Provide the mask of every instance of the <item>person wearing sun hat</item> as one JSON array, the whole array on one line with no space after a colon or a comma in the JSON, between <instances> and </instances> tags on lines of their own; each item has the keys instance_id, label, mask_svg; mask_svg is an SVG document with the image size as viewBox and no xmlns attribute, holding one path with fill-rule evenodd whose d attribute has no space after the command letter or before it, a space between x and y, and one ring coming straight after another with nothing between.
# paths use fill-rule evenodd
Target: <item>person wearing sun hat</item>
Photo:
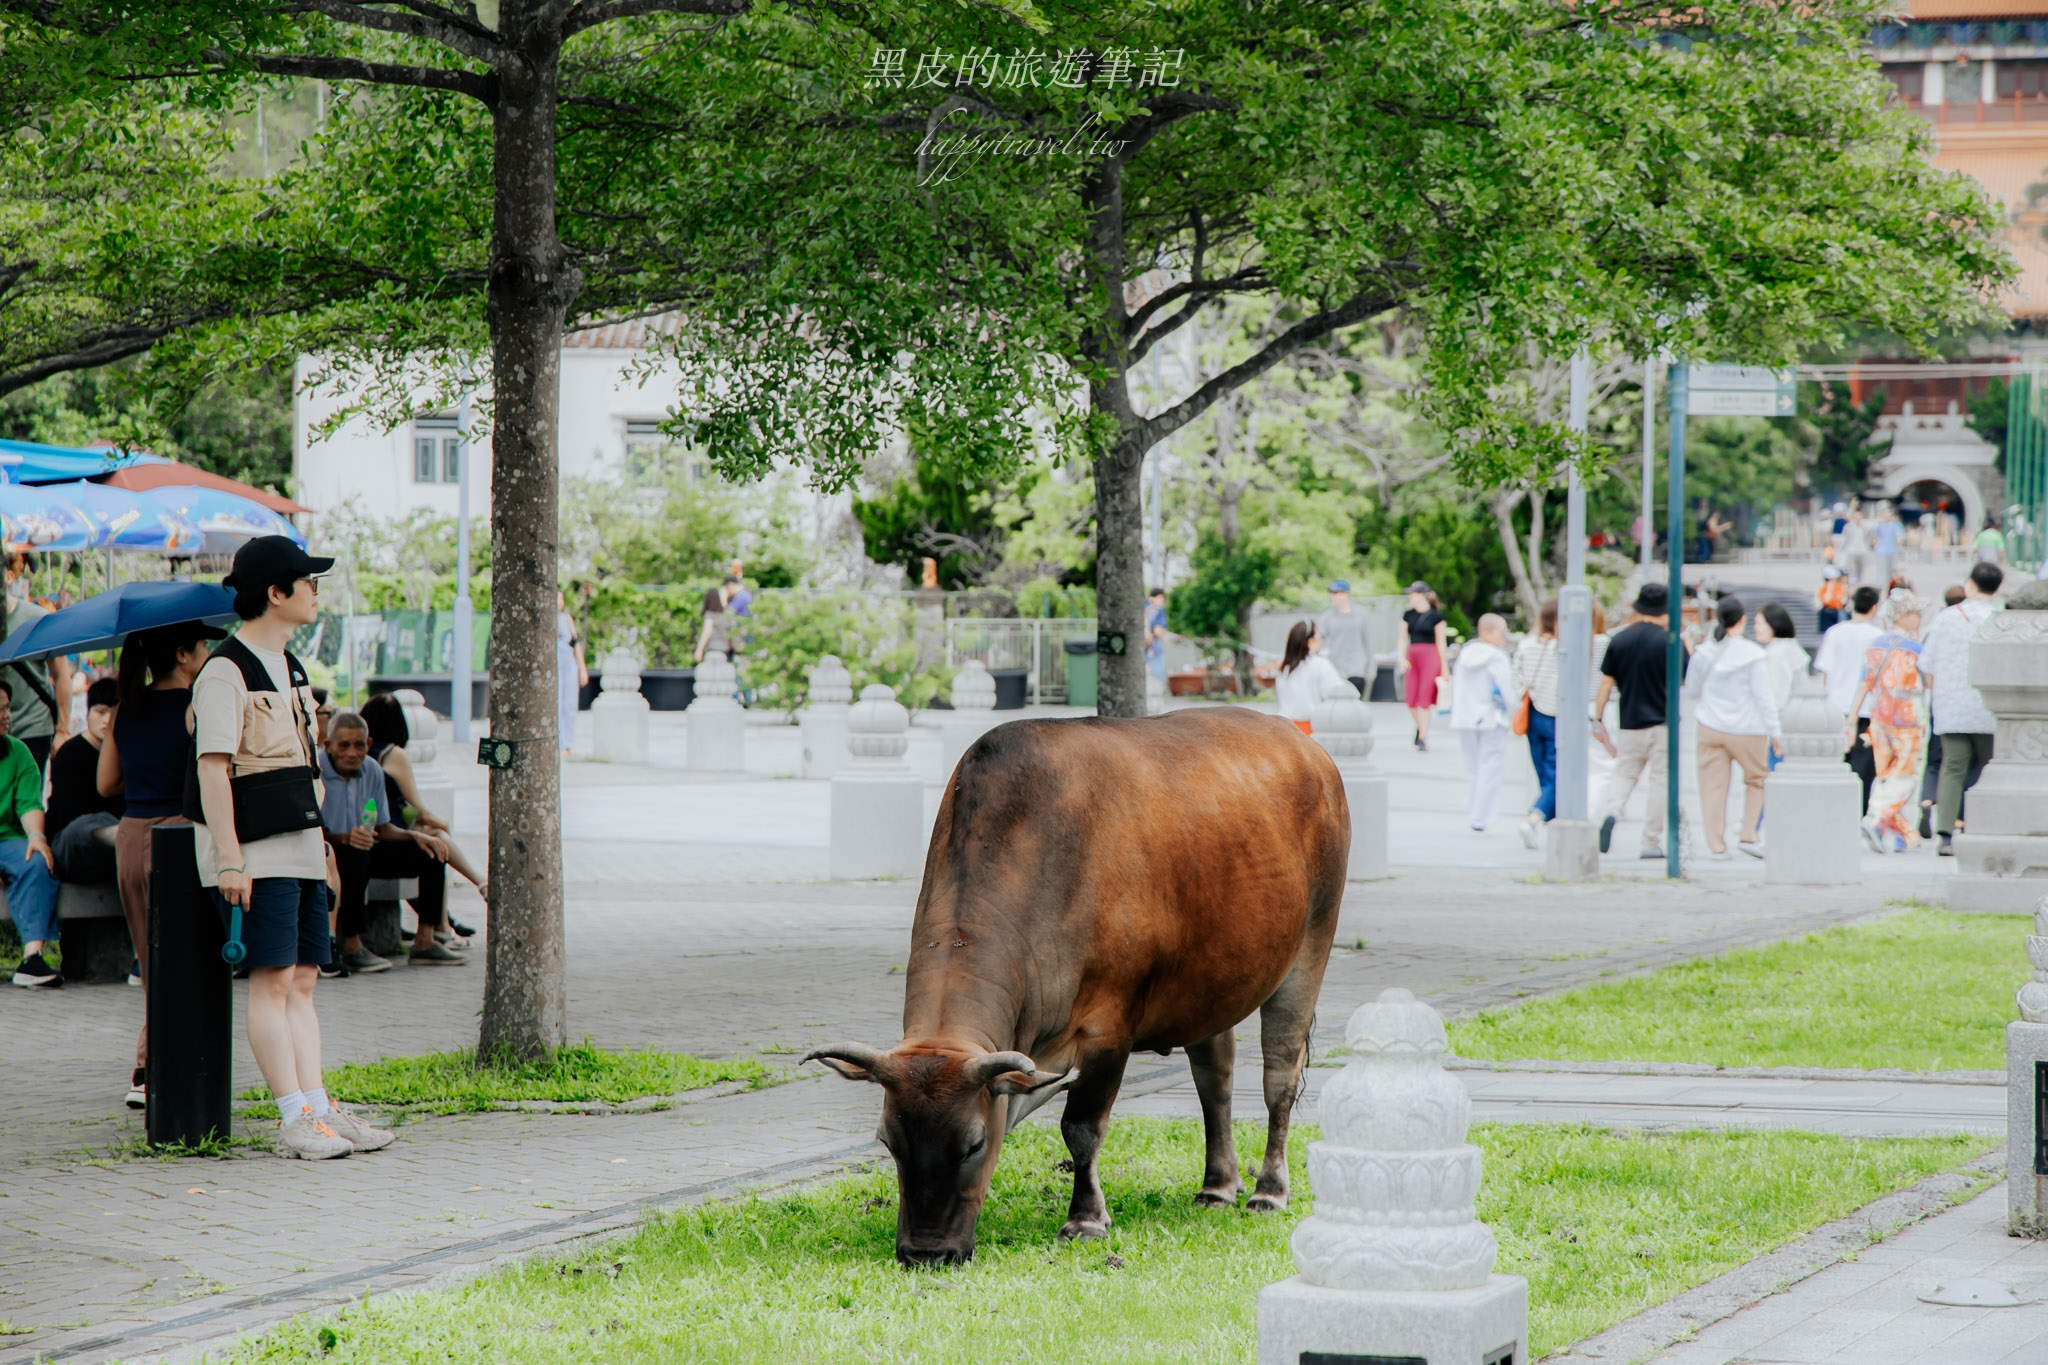
<instances>
[{"instance_id":1,"label":"person wearing sun hat","mask_svg":"<svg viewBox=\"0 0 2048 1365\"><path fill-rule=\"evenodd\" d=\"M210 889L227 933L238 909L249 979L246 1030L250 1049L279 1109L278 1155L310 1159L339 1157L388 1145L393 1135L370 1127L330 1101L322 1083L320 1026L312 1001L320 967L331 959L315 721L317 706L304 666L286 648L293 631L318 619L317 577L332 568L332 558L311 556L285 536L264 536L243 544L222 584L233 591L239 632L213 651L193 682L191 708L194 762L184 813L199 826L194 841L201 883Z\"/></svg>"}]
</instances>

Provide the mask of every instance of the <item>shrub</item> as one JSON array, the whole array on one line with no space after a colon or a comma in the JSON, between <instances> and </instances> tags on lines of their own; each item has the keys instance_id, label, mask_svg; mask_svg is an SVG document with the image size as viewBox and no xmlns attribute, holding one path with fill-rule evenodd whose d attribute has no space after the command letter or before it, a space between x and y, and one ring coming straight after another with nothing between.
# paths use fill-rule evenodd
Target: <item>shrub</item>
<instances>
[{"instance_id":1,"label":"shrub","mask_svg":"<svg viewBox=\"0 0 2048 1365\"><path fill-rule=\"evenodd\" d=\"M937 666L920 670L916 612L907 601L851 592L815 594L760 593L754 599L752 624L742 623L739 663L743 684L754 692L758 704L793 711L805 702L809 673L827 653L838 656L852 675L855 694L873 682L895 687L899 701L914 709L928 704L951 680L952 670Z\"/></svg>"}]
</instances>

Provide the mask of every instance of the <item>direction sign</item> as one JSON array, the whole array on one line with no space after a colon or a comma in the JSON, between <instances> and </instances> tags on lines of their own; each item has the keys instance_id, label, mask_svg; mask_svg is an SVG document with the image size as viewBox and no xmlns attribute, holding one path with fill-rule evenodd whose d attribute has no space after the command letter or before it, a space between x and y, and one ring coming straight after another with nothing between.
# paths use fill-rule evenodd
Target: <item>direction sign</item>
<instances>
[{"instance_id":1,"label":"direction sign","mask_svg":"<svg viewBox=\"0 0 2048 1365\"><path fill-rule=\"evenodd\" d=\"M1688 367L1687 415L1718 416L1790 416L1796 412L1796 370L1755 366L1708 364Z\"/></svg>"}]
</instances>

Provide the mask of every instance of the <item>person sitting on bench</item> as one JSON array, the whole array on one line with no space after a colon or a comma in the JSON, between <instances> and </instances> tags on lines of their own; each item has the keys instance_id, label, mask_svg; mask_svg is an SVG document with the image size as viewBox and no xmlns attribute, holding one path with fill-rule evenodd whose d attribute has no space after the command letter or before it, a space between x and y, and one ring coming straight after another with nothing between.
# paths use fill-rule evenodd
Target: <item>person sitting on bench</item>
<instances>
[{"instance_id":1,"label":"person sitting on bench","mask_svg":"<svg viewBox=\"0 0 2048 1365\"><path fill-rule=\"evenodd\" d=\"M86 727L54 753L49 764L50 793L46 809L46 832L55 852L57 873L63 882L93 884L114 882L117 874L115 847L116 831L126 806L122 795L101 796L98 781L100 754L120 695L117 679L105 676L88 687Z\"/></svg>"},{"instance_id":2,"label":"person sitting on bench","mask_svg":"<svg viewBox=\"0 0 2048 1365\"><path fill-rule=\"evenodd\" d=\"M361 941L367 918L367 887L373 877L421 879L420 903L430 902L429 887L445 888L446 842L426 830L406 830L391 819L383 769L369 754L369 727L360 713L342 710L330 717L321 762L325 795L322 805L323 832L339 868L342 887L338 929L342 941L343 963L352 974L388 971L390 962L368 949ZM464 965L467 959L435 942L425 915L420 919L427 932L416 937L408 962L414 965Z\"/></svg>"}]
</instances>

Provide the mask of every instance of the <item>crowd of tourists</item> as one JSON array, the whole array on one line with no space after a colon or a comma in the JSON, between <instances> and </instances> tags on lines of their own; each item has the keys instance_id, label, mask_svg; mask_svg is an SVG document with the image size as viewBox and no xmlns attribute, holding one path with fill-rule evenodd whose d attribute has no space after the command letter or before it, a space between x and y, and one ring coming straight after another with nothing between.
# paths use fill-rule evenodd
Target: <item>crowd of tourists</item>
<instances>
[{"instance_id":1,"label":"crowd of tourists","mask_svg":"<svg viewBox=\"0 0 2048 1365\"><path fill-rule=\"evenodd\" d=\"M224 581L241 624L234 636L198 621L159 626L126 637L115 675L83 681L82 727L67 737L57 696L71 683L63 660L7 664L0 703L0 878L23 951L12 984L42 991L64 984L47 951L59 937L58 902L63 883L114 885L134 950L129 980L147 999L152 829L163 824L192 824L201 884L213 892L227 934L239 908L250 1049L279 1106L281 1154L331 1158L387 1145L391 1134L360 1123L328 1097L320 1080L318 1020L312 1004L316 981L386 972L394 963L365 944L372 882L398 881L417 924L392 926L409 965L461 967L474 931L447 912L449 869L486 888L450 835L447 819L426 806L406 750L410 734L404 706L391 694L372 695L358 710L338 709L287 648L292 632L316 619L318 578L333 565L278 535L247 542ZM138 1033L127 1103L147 1105L147 1021ZM10 595L8 631L42 609Z\"/></svg>"}]
</instances>

